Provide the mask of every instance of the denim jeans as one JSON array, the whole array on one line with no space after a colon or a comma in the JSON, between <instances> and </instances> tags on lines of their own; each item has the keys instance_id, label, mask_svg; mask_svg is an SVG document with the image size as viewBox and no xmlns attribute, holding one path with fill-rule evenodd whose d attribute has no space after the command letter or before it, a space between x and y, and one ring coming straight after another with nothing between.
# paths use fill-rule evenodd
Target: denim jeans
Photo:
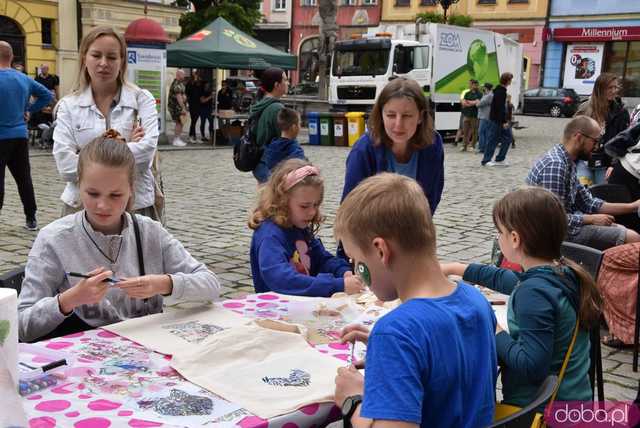
<instances>
[{"instance_id":1,"label":"denim jeans","mask_svg":"<svg viewBox=\"0 0 640 428\"><path fill-rule=\"evenodd\" d=\"M488 121L487 119L480 119L479 122L478 134L479 138L478 143L478 148L479 152L484 153L486 146L486 142L487 138L486 133L487 126L486 125Z\"/></svg>"},{"instance_id":2,"label":"denim jeans","mask_svg":"<svg viewBox=\"0 0 640 428\"><path fill-rule=\"evenodd\" d=\"M504 129L501 124L490 120L486 122L485 128L486 142L484 154L481 164L483 165L492 160L495 150L500 142L500 149L498 154L494 160L498 162L504 161L507 153L511 144L509 129Z\"/></svg>"},{"instance_id":3,"label":"denim jeans","mask_svg":"<svg viewBox=\"0 0 640 428\"><path fill-rule=\"evenodd\" d=\"M576 161L576 170L578 178L580 183L586 186L597 184L605 183L606 179L606 172L607 168L590 168L587 162L582 160Z\"/></svg>"}]
</instances>

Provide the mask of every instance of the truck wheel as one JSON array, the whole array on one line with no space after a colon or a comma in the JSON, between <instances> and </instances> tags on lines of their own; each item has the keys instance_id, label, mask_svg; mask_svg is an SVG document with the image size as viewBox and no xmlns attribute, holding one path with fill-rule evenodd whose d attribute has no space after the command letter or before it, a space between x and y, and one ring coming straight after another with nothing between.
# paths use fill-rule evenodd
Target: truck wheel
<instances>
[{"instance_id":1,"label":"truck wheel","mask_svg":"<svg viewBox=\"0 0 640 428\"><path fill-rule=\"evenodd\" d=\"M549 114L553 117L560 117L562 113L560 106L556 105L552 105L549 111Z\"/></svg>"}]
</instances>

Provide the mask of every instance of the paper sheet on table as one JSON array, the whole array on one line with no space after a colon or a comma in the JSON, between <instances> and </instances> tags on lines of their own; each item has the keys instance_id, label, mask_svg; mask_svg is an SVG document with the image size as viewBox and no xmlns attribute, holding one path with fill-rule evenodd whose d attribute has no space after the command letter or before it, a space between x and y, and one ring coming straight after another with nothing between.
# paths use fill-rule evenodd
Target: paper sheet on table
<instances>
[{"instance_id":1,"label":"paper sheet on table","mask_svg":"<svg viewBox=\"0 0 640 428\"><path fill-rule=\"evenodd\" d=\"M170 365L188 380L232 402L237 403L258 416L267 419L291 412L308 404L332 401L335 388L334 380L337 368L345 364L338 359L322 354L310 346L301 335L265 329L255 325L248 325L226 330L203 341L199 346L174 355Z\"/></svg>"},{"instance_id":2,"label":"paper sheet on table","mask_svg":"<svg viewBox=\"0 0 640 428\"><path fill-rule=\"evenodd\" d=\"M340 338L340 332L343 327L354 322L361 317L364 309L356 305L349 299L316 298L311 300L289 302L287 314L282 318L287 321L305 326L308 330L307 340L314 345L324 344L334 342Z\"/></svg>"},{"instance_id":3,"label":"paper sheet on table","mask_svg":"<svg viewBox=\"0 0 640 428\"><path fill-rule=\"evenodd\" d=\"M251 321L229 310L214 306L207 306L150 315L143 317L131 319L103 327L103 328L140 344L159 353L173 355L177 352L196 346L207 338L219 333L229 328L239 326Z\"/></svg>"}]
</instances>

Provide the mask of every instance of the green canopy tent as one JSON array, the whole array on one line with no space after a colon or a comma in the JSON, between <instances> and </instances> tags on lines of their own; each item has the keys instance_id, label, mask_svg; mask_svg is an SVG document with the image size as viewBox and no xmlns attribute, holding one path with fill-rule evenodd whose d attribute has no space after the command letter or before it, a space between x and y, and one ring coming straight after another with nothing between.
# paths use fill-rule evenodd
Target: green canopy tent
<instances>
[{"instance_id":1,"label":"green canopy tent","mask_svg":"<svg viewBox=\"0 0 640 428\"><path fill-rule=\"evenodd\" d=\"M283 69L295 69L297 65L297 57L274 48L249 36L235 27L223 18L219 17L205 28L187 37L168 45L167 50L167 66L172 67L241 69L263 70L272 67L279 67ZM214 117L218 120L218 112L217 97L214 97ZM213 149L216 145L216 132L213 132Z\"/></svg>"},{"instance_id":2,"label":"green canopy tent","mask_svg":"<svg viewBox=\"0 0 640 428\"><path fill-rule=\"evenodd\" d=\"M260 70L272 67L279 67L285 69L296 69L296 56L287 53L274 48L249 36L235 27L223 18L219 17L205 28L189 36L169 45L167 49L167 66L174 67L240 69L251 69Z\"/></svg>"}]
</instances>

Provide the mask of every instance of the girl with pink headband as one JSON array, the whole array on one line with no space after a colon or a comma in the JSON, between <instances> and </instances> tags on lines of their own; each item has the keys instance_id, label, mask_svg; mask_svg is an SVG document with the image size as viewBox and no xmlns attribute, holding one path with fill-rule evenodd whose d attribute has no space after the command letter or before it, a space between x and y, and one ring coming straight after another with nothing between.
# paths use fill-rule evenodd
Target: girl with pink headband
<instances>
[{"instance_id":1,"label":"girl with pink headband","mask_svg":"<svg viewBox=\"0 0 640 428\"><path fill-rule=\"evenodd\" d=\"M254 232L251 244L250 257L253 280L255 289L257 293L272 291L284 294L327 297L337 292L353 294L363 291L364 286L360 279L352 273L351 266L343 259L334 256L325 249L321 241L315 236L323 219L319 208L323 198L324 184L318 168L301 159L289 159L280 164L260 191L257 204L247 224Z\"/></svg>"}]
</instances>

